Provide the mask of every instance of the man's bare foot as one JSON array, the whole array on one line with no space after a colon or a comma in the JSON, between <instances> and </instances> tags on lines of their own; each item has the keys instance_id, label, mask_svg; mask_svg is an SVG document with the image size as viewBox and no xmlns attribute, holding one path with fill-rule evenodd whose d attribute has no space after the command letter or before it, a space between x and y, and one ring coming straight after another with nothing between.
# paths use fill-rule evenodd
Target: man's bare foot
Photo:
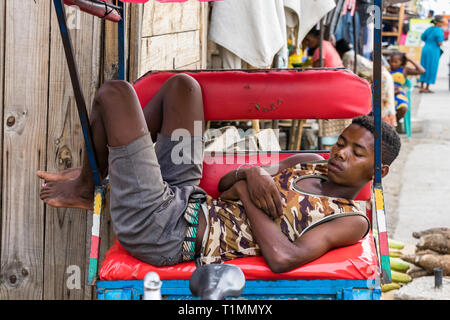
<instances>
[{"instance_id":1,"label":"man's bare foot","mask_svg":"<svg viewBox=\"0 0 450 320\"><path fill-rule=\"evenodd\" d=\"M75 208L79 208L89 210L93 210L94 191L92 186L90 187L83 183L78 179L74 179L70 180L44 183L40 193L40 198L47 204L54 207Z\"/></svg>"},{"instance_id":2,"label":"man's bare foot","mask_svg":"<svg viewBox=\"0 0 450 320\"><path fill-rule=\"evenodd\" d=\"M419 92L422 93L434 93L432 90L428 89L420 89Z\"/></svg>"},{"instance_id":3,"label":"man's bare foot","mask_svg":"<svg viewBox=\"0 0 450 320\"><path fill-rule=\"evenodd\" d=\"M63 171L57 172L53 172L37 171L37 176L47 182L54 182L70 180L78 178L81 172L81 168L72 168Z\"/></svg>"}]
</instances>

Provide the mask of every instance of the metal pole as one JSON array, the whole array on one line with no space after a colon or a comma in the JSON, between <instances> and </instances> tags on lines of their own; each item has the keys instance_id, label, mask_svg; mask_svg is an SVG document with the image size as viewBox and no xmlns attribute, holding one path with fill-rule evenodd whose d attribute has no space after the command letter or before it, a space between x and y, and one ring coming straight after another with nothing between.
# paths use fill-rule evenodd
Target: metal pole
<instances>
[{"instance_id":1,"label":"metal pole","mask_svg":"<svg viewBox=\"0 0 450 320\"><path fill-rule=\"evenodd\" d=\"M125 55L126 57L125 50L125 22L126 16L125 7L125 3L121 1L119 1L119 5L121 8L122 18L118 23L118 79L121 80L126 80L126 70Z\"/></svg>"},{"instance_id":2,"label":"metal pole","mask_svg":"<svg viewBox=\"0 0 450 320\"><path fill-rule=\"evenodd\" d=\"M320 35L319 52L319 59L320 67L323 67L323 46L324 34L323 21L323 17L320 21Z\"/></svg>"},{"instance_id":3,"label":"metal pole","mask_svg":"<svg viewBox=\"0 0 450 320\"><path fill-rule=\"evenodd\" d=\"M381 121L381 70L382 66L381 55L381 40L382 32L381 28L382 10L382 0L374 0L375 17L374 30L374 49L373 72L373 112L375 127L374 143L375 153L374 186L373 188L374 192L375 204L379 242L382 279L383 284L391 283L391 271L389 257L389 252L384 201L381 172L382 165L381 158L381 140L382 134Z\"/></svg>"},{"instance_id":4,"label":"metal pole","mask_svg":"<svg viewBox=\"0 0 450 320\"><path fill-rule=\"evenodd\" d=\"M341 13L344 2L344 0L338 0L336 5L330 25L329 34L329 36L335 33L336 29Z\"/></svg>"},{"instance_id":5,"label":"metal pole","mask_svg":"<svg viewBox=\"0 0 450 320\"><path fill-rule=\"evenodd\" d=\"M324 36L323 23L323 19L324 18L320 19L320 34L319 53L319 62L321 69L323 66L323 52L322 54ZM318 136L318 149L322 149L323 147L322 141L322 137L320 136ZM319 125L320 127L320 123L318 119Z\"/></svg>"},{"instance_id":6,"label":"metal pole","mask_svg":"<svg viewBox=\"0 0 450 320\"><path fill-rule=\"evenodd\" d=\"M373 112L375 123L376 132L375 139L375 186L381 186L381 117L381 46L381 28L377 28L375 24L374 35L374 39L373 84ZM379 14L380 17L375 16L375 22L377 19L381 19L381 10L382 0L374 0L376 8L377 6L381 9L375 11L375 15Z\"/></svg>"},{"instance_id":7,"label":"metal pole","mask_svg":"<svg viewBox=\"0 0 450 320\"><path fill-rule=\"evenodd\" d=\"M353 38L354 56L354 69L353 71L356 75L357 73L357 64L358 46L358 41L356 29L356 12L355 12L352 17L353 31Z\"/></svg>"}]
</instances>

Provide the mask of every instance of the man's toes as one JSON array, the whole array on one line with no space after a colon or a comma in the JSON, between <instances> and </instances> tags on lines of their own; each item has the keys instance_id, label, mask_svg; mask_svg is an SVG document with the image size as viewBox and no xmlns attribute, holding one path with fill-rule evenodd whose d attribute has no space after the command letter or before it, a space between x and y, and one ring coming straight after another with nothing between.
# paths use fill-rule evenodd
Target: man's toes
<instances>
[{"instance_id":1,"label":"man's toes","mask_svg":"<svg viewBox=\"0 0 450 320\"><path fill-rule=\"evenodd\" d=\"M46 180L48 177L48 173L43 171L37 171L37 173L36 173L39 178Z\"/></svg>"},{"instance_id":2,"label":"man's toes","mask_svg":"<svg viewBox=\"0 0 450 320\"><path fill-rule=\"evenodd\" d=\"M42 200L46 199L50 197L51 193L47 191L44 191L40 193L40 197Z\"/></svg>"}]
</instances>

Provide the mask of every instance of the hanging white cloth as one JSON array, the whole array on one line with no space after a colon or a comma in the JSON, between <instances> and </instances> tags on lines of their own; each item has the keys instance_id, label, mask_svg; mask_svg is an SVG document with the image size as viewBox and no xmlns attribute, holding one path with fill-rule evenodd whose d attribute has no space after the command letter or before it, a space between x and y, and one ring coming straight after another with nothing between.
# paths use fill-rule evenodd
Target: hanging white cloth
<instances>
[{"instance_id":1,"label":"hanging white cloth","mask_svg":"<svg viewBox=\"0 0 450 320\"><path fill-rule=\"evenodd\" d=\"M286 9L286 13L287 17L286 19L288 23L292 23L295 21L292 15L296 14L299 22L299 28L297 40L297 43L301 43L307 34L327 13L333 9L336 5L334 0L322 0L318 1L306 0L284 0L284 5Z\"/></svg>"},{"instance_id":2,"label":"hanging white cloth","mask_svg":"<svg viewBox=\"0 0 450 320\"><path fill-rule=\"evenodd\" d=\"M209 39L221 46L254 67L261 68L267 68L271 67L274 57L279 54L286 64L288 55L287 46L286 23L283 4L283 0L227 0L215 2L212 9L209 30ZM236 62L234 57L232 60L235 65Z\"/></svg>"}]
</instances>

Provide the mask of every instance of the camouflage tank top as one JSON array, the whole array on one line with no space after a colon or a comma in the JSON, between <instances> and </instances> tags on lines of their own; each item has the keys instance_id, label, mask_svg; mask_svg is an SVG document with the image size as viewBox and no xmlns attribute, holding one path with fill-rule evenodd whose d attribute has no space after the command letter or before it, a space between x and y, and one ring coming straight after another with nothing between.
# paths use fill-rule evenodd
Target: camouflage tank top
<instances>
[{"instance_id":1,"label":"camouflage tank top","mask_svg":"<svg viewBox=\"0 0 450 320\"><path fill-rule=\"evenodd\" d=\"M286 203L282 216L273 220L291 242L297 240L303 233L320 224L345 215L361 215L369 221L357 201L312 194L299 189L296 184L299 180L312 177L327 179L327 162L316 162L312 163L300 164L294 167L283 170L273 177L273 179ZM249 221L245 213L245 209L241 201L216 200L207 195L206 204L208 216L208 227L203 240L203 245L200 263L220 263L231 259L249 256L261 255L260 249L254 239Z\"/></svg>"}]
</instances>

